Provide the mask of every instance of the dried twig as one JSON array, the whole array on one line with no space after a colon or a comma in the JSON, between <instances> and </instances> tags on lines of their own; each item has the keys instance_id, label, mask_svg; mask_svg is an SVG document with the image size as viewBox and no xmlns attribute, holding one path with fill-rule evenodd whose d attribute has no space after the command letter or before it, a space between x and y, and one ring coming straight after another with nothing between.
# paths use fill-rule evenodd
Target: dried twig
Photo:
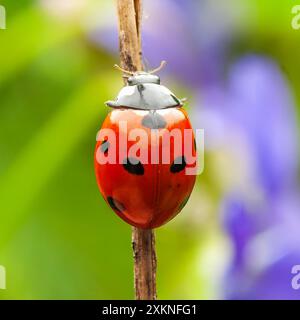
<instances>
[{"instance_id":1,"label":"dried twig","mask_svg":"<svg viewBox=\"0 0 300 320\"><path fill-rule=\"evenodd\" d=\"M119 33L120 51L121 67L126 70L133 71L142 70L141 30L142 0L118 0L117 2L119 23ZM134 256L134 269L135 297L139 300L156 300L156 263L155 240L154 230L144 230L137 228L132 228L132 244Z\"/></svg>"}]
</instances>

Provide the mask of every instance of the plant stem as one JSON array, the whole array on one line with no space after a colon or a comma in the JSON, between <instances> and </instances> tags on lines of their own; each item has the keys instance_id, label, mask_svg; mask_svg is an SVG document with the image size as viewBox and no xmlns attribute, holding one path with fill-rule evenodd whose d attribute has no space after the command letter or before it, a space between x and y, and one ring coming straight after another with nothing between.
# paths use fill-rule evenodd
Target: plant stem
<instances>
[{"instance_id":1,"label":"plant stem","mask_svg":"<svg viewBox=\"0 0 300 320\"><path fill-rule=\"evenodd\" d=\"M132 232L132 244L134 256L134 271L135 293L135 298L138 300L156 300L156 261L155 242L155 238L154 231L150 229L146 230L141 229L133 227Z\"/></svg>"},{"instance_id":2,"label":"plant stem","mask_svg":"<svg viewBox=\"0 0 300 320\"><path fill-rule=\"evenodd\" d=\"M119 23L119 37L120 51L121 67L129 71L133 71L142 70L141 28L142 0L118 0L117 3ZM135 298L138 300L156 300L156 267L155 236L153 230L145 230L133 227L132 232L132 242L134 261L134 272Z\"/></svg>"}]
</instances>

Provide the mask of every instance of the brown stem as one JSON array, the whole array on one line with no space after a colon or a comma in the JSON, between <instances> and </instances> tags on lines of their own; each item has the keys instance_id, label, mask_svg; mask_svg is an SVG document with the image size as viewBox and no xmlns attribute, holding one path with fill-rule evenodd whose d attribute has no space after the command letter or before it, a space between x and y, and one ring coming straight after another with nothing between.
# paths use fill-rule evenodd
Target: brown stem
<instances>
[{"instance_id":1,"label":"brown stem","mask_svg":"<svg viewBox=\"0 0 300 320\"><path fill-rule=\"evenodd\" d=\"M132 232L132 244L134 256L134 269L135 291L135 296L137 300L156 300L156 261L155 242L155 238L154 231L150 229L149 230L145 230L133 227Z\"/></svg>"},{"instance_id":2,"label":"brown stem","mask_svg":"<svg viewBox=\"0 0 300 320\"><path fill-rule=\"evenodd\" d=\"M119 27L119 36L120 54L121 64L122 68L129 71L133 71L142 70L141 47L141 36L140 32L141 16L141 0L117 0L118 7Z\"/></svg>"},{"instance_id":3,"label":"brown stem","mask_svg":"<svg viewBox=\"0 0 300 320\"><path fill-rule=\"evenodd\" d=\"M123 69L130 71L142 70L141 30L142 0L118 0L117 2L119 23L119 33L120 53L121 65ZM137 300L156 300L156 264L155 239L154 230L144 230L133 227L132 232L132 243L134 258L134 272L135 296Z\"/></svg>"}]
</instances>

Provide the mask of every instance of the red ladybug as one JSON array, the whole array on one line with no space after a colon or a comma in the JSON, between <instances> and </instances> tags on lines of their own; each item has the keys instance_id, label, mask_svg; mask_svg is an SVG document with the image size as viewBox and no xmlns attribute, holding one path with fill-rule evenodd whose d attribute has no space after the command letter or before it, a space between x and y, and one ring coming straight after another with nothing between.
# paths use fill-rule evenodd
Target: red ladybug
<instances>
[{"instance_id":1,"label":"red ladybug","mask_svg":"<svg viewBox=\"0 0 300 320\"><path fill-rule=\"evenodd\" d=\"M137 72L127 79L128 85L121 90L116 100L107 102L107 106L114 108L107 116L101 128L95 151L95 169L98 186L104 198L117 215L131 225L145 229L159 227L174 217L183 209L189 198L195 183L195 173L187 174L186 169L195 168L196 146L194 135L186 111L182 109L182 102L169 90L160 84L160 78L147 72ZM186 129L191 132L191 152L185 153L186 139L179 142L172 138L168 140L173 129L183 137ZM132 154L128 152L138 143L130 138L130 132L139 131L135 129L142 129L143 134L139 141L140 150ZM169 161L163 161L161 156L164 152ZM105 163L102 159L109 158L115 161ZM109 132L114 132L114 139Z\"/></svg>"}]
</instances>

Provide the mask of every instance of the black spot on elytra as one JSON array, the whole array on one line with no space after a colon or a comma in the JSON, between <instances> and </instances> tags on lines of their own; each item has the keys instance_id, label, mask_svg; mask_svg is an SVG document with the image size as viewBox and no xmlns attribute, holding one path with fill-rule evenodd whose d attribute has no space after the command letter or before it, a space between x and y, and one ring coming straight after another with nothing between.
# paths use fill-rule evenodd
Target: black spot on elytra
<instances>
[{"instance_id":1,"label":"black spot on elytra","mask_svg":"<svg viewBox=\"0 0 300 320\"><path fill-rule=\"evenodd\" d=\"M170 168L170 171L173 173L177 173L185 169L186 165L185 157L183 156L179 156L181 157L177 157L172 164Z\"/></svg>"},{"instance_id":2,"label":"black spot on elytra","mask_svg":"<svg viewBox=\"0 0 300 320\"><path fill-rule=\"evenodd\" d=\"M154 113L150 112L142 119L142 125L145 127L152 129L161 129L166 127L167 123L165 120L159 113L155 112Z\"/></svg>"},{"instance_id":3,"label":"black spot on elytra","mask_svg":"<svg viewBox=\"0 0 300 320\"><path fill-rule=\"evenodd\" d=\"M139 160L135 158L130 157L125 159L124 158L123 165L124 169L128 172L132 174L139 175L143 175L144 173L144 168L140 161Z\"/></svg>"},{"instance_id":4,"label":"black spot on elytra","mask_svg":"<svg viewBox=\"0 0 300 320\"><path fill-rule=\"evenodd\" d=\"M178 211L180 211L184 208L188 201L190 197L190 196L191 195L187 196L179 206L178 209Z\"/></svg>"},{"instance_id":5,"label":"black spot on elytra","mask_svg":"<svg viewBox=\"0 0 300 320\"><path fill-rule=\"evenodd\" d=\"M107 200L109 204L112 209L118 212L121 212L125 210L124 206L118 201L115 199L111 197L108 197Z\"/></svg>"},{"instance_id":6,"label":"black spot on elytra","mask_svg":"<svg viewBox=\"0 0 300 320\"><path fill-rule=\"evenodd\" d=\"M101 148L100 146L101 152L103 152L105 154L109 153L108 152L109 146L110 148L110 143L106 140L104 140L101 144Z\"/></svg>"}]
</instances>

